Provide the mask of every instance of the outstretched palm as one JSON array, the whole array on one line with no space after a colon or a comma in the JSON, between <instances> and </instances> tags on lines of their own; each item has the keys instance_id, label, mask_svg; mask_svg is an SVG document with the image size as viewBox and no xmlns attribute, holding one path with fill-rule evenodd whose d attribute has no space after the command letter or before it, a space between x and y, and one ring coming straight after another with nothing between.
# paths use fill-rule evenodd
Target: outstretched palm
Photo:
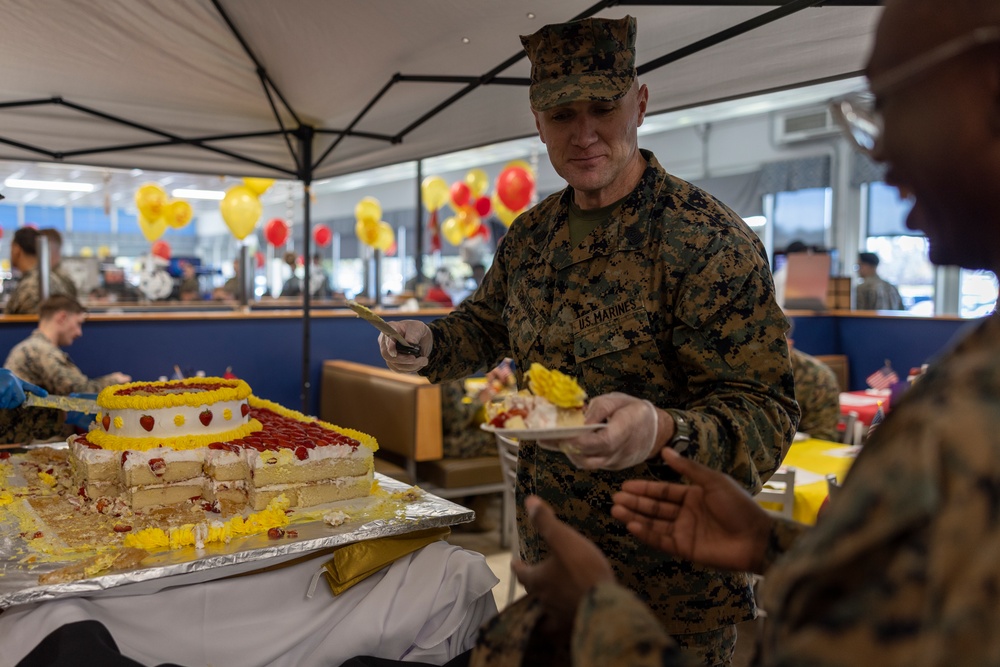
<instances>
[{"instance_id":1,"label":"outstretched palm","mask_svg":"<svg viewBox=\"0 0 1000 667\"><path fill-rule=\"evenodd\" d=\"M734 480L722 473L681 457L671 450L666 450L664 457L667 463L689 480L689 484L633 480L628 481L614 497L613 516L627 525L628 530L643 542L658 549L701 564L723 569L743 571L758 571L763 560L772 519Z\"/></svg>"}]
</instances>

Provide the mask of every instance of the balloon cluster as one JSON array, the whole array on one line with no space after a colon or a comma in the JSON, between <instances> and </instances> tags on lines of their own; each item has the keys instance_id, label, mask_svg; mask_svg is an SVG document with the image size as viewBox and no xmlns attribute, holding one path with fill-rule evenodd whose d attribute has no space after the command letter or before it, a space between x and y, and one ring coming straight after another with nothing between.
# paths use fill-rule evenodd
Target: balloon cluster
<instances>
[{"instance_id":1,"label":"balloon cluster","mask_svg":"<svg viewBox=\"0 0 1000 667\"><path fill-rule=\"evenodd\" d=\"M355 208L356 225L355 230L357 237L361 243L384 252L388 251L395 243L394 232L391 226L386 222L381 220L382 212L380 202L373 197L364 197L358 203ZM314 229L314 237L317 243L324 246L316 236L317 229ZM330 231L323 226L328 233ZM325 240L329 243L329 237Z\"/></svg>"},{"instance_id":2,"label":"balloon cluster","mask_svg":"<svg viewBox=\"0 0 1000 667\"><path fill-rule=\"evenodd\" d=\"M239 240L243 240L253 231L259 219L263 209L259 196L263 194L273 185L275 179L246 177L242 179L242 185L233 186L227 190L223 199L220 203L220 210L222 217L233 234Z\"/></svg>"},{"instance_id":3,"label":"balloon cluster","mask_svg":"<svg viewBox=\"0 0 1000 667\"><path fill-rule=\"evenodd\" d=\"M488 195L489 178L482 169L471 169L462 181L456 181L450 187L441 176L428 176L421 184L422 201L425 207L432 215L430 226L434 234L437 230L437 210L446 203L450 203L456 214L447 218L441 223L440 232L452 245L459 245L464 240L480 235L488 238L487 228L482 225L482 220L492 212L507 226L528 206L534 193L534 177L530 167L525 161L515 161L506 165L497 178L495 190L492 196Z\"/></svg>"},{"instance_id":4,"label":"balloon cluster","mask_svg":"<svg viewBox=\"0 0 1000 667\"><path fill-rule=\"evenodd\" d=\"M153 183L148 183L139 187L135 194L135 202L139 212L138 223L141 231L148 241L153 242L160 238L168 227L181 228L187 225L193 217L193 210L190 204L183 200L172 200L160 185Z\"/></svg>"}]
</instances>

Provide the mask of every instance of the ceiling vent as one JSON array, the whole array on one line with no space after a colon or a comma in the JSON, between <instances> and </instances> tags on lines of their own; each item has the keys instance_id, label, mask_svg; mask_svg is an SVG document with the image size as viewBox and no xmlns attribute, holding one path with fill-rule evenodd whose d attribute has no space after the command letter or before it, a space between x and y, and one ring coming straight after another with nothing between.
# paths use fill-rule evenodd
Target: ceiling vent
<instances>
[{"instance_id":1,"label":"ceiling vent","mask_svg":"<svg viewBox=\"0 0 1000 667\"><path fill-rule=\"evenodd\" d=\"M773 117L773 124L775 143L780 145L808 141L832 136L837 134L839 130L826 106L775 113Z\"/></svg>"}]
</instances>

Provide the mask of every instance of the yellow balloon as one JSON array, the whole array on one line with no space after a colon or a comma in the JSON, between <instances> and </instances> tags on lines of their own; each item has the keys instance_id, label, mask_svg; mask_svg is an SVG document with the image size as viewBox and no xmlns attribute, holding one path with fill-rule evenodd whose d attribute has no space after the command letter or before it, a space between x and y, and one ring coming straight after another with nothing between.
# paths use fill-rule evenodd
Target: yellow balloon
<instances>
[{"instance_id":1,"label":"yellow balloon","mask_svg":"<svg viewBox=\"0 0 1000 667\"><path fill-rule=\"evenodd\" d=\"M372 245L377 249L384 252L392 246L395 240L393 228L386 222L382 221L378 223L378 230L376 240Z\"/></svg>"},{"instance_id":2,"label":"yellow balloon","mask_svg":"<svg viewBox=\"0 0 1000 667\"><path fill-rule=\"evenodd\" d=\"M164 213L164 209L168 202L169 198L166 192L160 185L153 183L148 183L139 187L135 195L135 202L141 215L150 220L158 220Z\"/></svg>"},{"instance_id":3,"label":"yellow balloon","mask_svg":"<svg viewBox=\"0 0 1000 667\"><path fill-rule=\"evenodd\" d=\"M270 178L261 178L247 177L242 179L243 184L258 196L263 194L274 184L275 180Z\"/></svg>"},{"instance_id":4,"label":"yellow balloon","mask_svg":"<svg viewBox=\"0 0 1000 667\"><path fill-rule=\"evenodd\" d=\"M364 197L358 203L355 208L355 215L357 220L364 221L371 221L378 224L382 217L382 210L379 201L373 197Z\"/></svg>"},{"instance_id":5,"label":"yellow balloon","mask_svg":"<svg viewBox=\"0 0 1000 667\"><path fill-rule=\"evenodd\" d=\"M491 198L492 208L493 213L508 227L510 226L518 214L507 208L502 201L497 193L494 193Z\"/></svg>"},{"instance_id":6,"label":"yellow balloon","mask_svg":"<svg viewBox=\"0 0 1000 667\"><path fill-rule=\"evenodd\" d=\"M456 246L460 244L465 237L461 224L457 217L449 217L441 224L441 233L449 243Z\"/></svg>"},{"instance_id":7,"label":"yellow balloon","mask_svg":"<svg viewBox=\"0 0 1000 667\"><path fill-rule=\"evenodd\" d=\"M83 257L88 258L93 256L94 252L92 248L88 246L85 246L80 249L80 256Z\"/></svg>"},{"instance_id":8,"label":"yellow balloon","mask_svg":"<svg viewBox=\"0 0 1000 667\"><path fill-rule=\"evenodd\" d=\"M220 210L223 218L227 225L238 240L242 240L252 232L262 212L262 206L256 194L246 186L234 186L228 189L224 198L220 203Z\"/></svg>"},{"instance_id":9,"label":"yellow balloon","mask_svg":"<svg viewBox=\"0 0 1000 667\"><path fill-rule=\"evenodd\" d=\"M449 187L446 181L440 176L429 176L422 181L421 188L422 202L427 211L431 212L435 211L445 204L449 198Z\"/></svg>"},{"instance_id":10,"label":"yellow balloon","mask_svg":"<svg viewBox=\"0 0 1000 667\"><path fill-rule=\"evenodd\" d=\"M105 245L100 245L97 250L97 256L102 259L109 257L111 254L111 250L109 246Z\"/></svg>"},{"instance_id":11,"label":"yellow balloon","mask_svg":"<svg viewBox=\"0 0 1000 667\"><path fill-rule=\"evenodd\" d=\"M163 235L167 228L167 224L165 219L161 217L155 220L151 220L140 213L138 217L138 223L141 231L144 236L149 242L153 242L157 240Z\"/></svg>"},{"instance_id":12,"label":"yellow balloon","mask_svg":"<svg viewBox=\"0 0 1000 667\"><path fill-rule=\"evenodd\" d=\"M466 174L465 181L470 190L471 196L474 199L478 198L486 192L489 184L489 177L482 169L472 169Z\"/></svg>"},{"instance_id":13,"label":"yellow balloon","mask_svg":"<svg viewBox=\"0 0 1000 667\"><path fill-rule=\"evenodd\" d=\"M366 219L364 220L359 219L356 223L355 232L360 242L366 245L373 247L378 238L379 230L379 222Z\"/></svg>"},{"instance_id":14,"label":"yellow balloon","mask_svg":"<svg viewBox=\"0 0 1000 667\"><path fill-rule=\"evenodd\" d=\"M468 238L475 234L481 225L481 221L480 217L476 211L470 207L463 207L456 215L464 238Z\"/></svg>"},{"instance_id":15,"label":"yellow balloon","mask_svg":"<svg viewBox=\"0 0 1000 667\"><path fill-rule=\"evenodd\" d=\"M166 208L164 218L169 226L175 228L182 228L190 222L193 216L193 210L190 204L183 200L175 200L170 202Z\"/></svg>"}]
</instances>

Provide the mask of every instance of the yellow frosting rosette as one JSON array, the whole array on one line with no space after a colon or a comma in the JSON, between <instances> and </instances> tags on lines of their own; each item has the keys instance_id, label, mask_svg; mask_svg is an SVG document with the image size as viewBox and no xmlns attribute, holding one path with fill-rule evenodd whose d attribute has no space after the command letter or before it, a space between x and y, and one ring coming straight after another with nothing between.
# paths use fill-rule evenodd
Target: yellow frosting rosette
<instances>
[{"instance_id":1,"label":"yellow frosting rosette","mask_svg":"<svg viewBox=\"0 0 1000 667\"><path fill-rule=\"evenodd\" d=\"M529 388L534 395L543 397L559 408L582 408L587 398L587 394L574 379L556 370L550 370L535 361L530 367L526 374Z\"/></svg>"}]
</instances>

